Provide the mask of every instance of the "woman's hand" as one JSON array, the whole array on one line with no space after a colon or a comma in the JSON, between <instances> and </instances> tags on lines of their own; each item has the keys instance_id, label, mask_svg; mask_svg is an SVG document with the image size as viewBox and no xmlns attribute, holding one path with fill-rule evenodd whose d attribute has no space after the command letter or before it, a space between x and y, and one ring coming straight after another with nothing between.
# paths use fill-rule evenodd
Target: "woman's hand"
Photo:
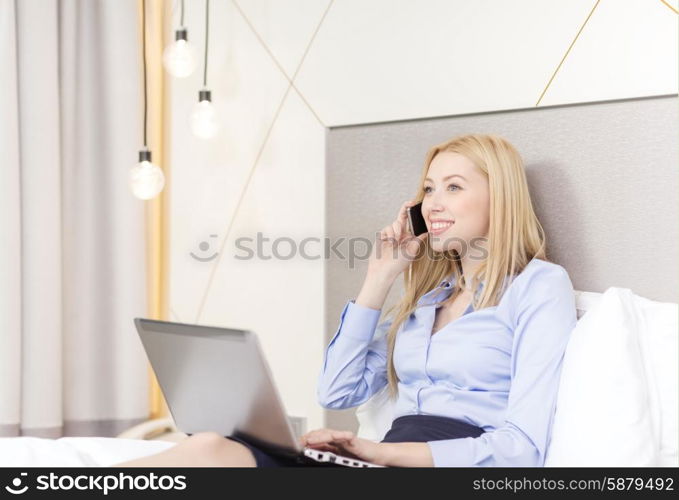
<instances>
[{"instance_id":1,"label":"woman's hand","mask_svg":"<svg viewBox=\"0 0 679 500\"><path fill-rule=\"evenodd\" d=\"M305 434L300 439L301 444L307 447L326 451L380 465L384 465L384 443L379 443L361 438L355 436L353 432L349 431L344 431L322 428Z\"/></svg>"},{"instance_id":2,"label":"woman's hand","mask_svg":"<svg viewBox=\"0 0 679 500\"><path fill-rule=\"evenodd\" d=\"M428 236L428 232L416 237L408 231L408 221L407 208L417 204L412 200L404 203L401 207L395 221L381 230L378 235L368 263L368 274L394 279L407 268L411 261L416 257L421 244Z\"/></svg>"}]
</instances>

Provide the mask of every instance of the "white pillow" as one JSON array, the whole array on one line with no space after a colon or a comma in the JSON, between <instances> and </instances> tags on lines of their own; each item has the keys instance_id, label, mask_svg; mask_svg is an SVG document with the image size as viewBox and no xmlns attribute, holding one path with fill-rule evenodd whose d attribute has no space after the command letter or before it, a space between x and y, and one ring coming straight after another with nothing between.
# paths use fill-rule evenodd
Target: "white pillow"
<instances>
[{"instance_id":1,"label":"white pillow","mask_svg":"<svg viewBox=\"0 0 679 500\"><path fill-rule=\"evenodd\" d=\"M671 398L667 393L675 382L675 407L676 403L676 375L670 380L659 380L677 367L676 351L676 304L653 303L635 295L628 289L612 287L604 292L598 302L580 319L571 335L565 354L551 438L545 461L545 467L574 466L658 466L673 460L671 444L661 445L669 440L673 434L676 442L676 418L673 424L665 420L668 414L671 419ZM656 318L662 308L662 320L647 318L647 312ZM663 367L653 367L654 363L662 363ZM672 309L675 313L674 321L670 317ZM675 347L671 349L672 338ZM656 353L664 348L664 353Z\"/></svg>"},{"instance_id":2,"label":"white pillow","mask_svg":"<svg viewBox=\"0 0 679 500\"><path fill-rule=\"evenodd\" d=\"M657 394L652 398L657 400L657 428L660 440L660 453L658 466L679 467L679 437L678 433L679 423L679 362L678 358L679 348L679 305L672 303L662 303L649 300L635 295L635 302L641 311L645 325L642 346L644 347L647 372L649 380L652 384L650 390Z\"/></svg>"}]
</instances>

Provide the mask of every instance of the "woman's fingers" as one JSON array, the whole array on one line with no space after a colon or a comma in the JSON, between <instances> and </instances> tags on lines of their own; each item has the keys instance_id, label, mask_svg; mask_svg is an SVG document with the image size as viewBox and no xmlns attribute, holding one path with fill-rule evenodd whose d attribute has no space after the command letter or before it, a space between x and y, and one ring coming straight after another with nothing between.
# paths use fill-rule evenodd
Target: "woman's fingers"
<instances>
[{"instance_id":1,"label":"woman's fingers","mask_svg":"<svg viewBox=\"0 0 679 500\"><path fill-rule=\"evenodd\" d=\"M399 211L399 213L396 220L403 221L407 220L407 208L415 205L417 203L413 200L407 200L409 201L404 202Z\"/></svg>"},{"instance_id":2,"label":"woman's fingers","mask_svg":"<svg viewBox=\"0 0 679 500\"><path fill-rule=\"evenodd\" d=\"M317 444L329 442L333 440L333 433L342 431L335 431L331 429L321 428L323 429L318 429L305 434L302 438L304 444Z\"/></svg>"},{"instance_id":3,"label":"woman's fingers","mask_svg":"<svg viewBox=\"0 0 679 500\"><path fill-rule=\"evenodd\" d=\"M303 445L319 445L331 443L335 441L344 441L353 438L354 434L350 431L341 431L323 428L309 432L301 437L300 440Z\"/></svg>"},{"instance_id":4,"label":"woman's fingers","mask_svg":"<svg viewBox=\"0 0 679 500\"><path fill-rule=\"evenodd\" d=\"M353 458L360 458L349 450L355 446L354 440L355 434L351 431L342 431L324 428L309 432L300 438L302 445L314 449L324 451L329 451L341 455Z\"/></svg>"},{"instance_id":5,"label":"woman's fingers","mask_svg":"<svg viewBox=\"0 0 679 500\"><path fill-rule=\"evenodd\" d=\"M394 221L392 224L392 228L397 242L400 242L401 238L402 235L404 231L402 227L403 222L399 221Z\"/></svg>"},{"instance_id":6,"label":"woman's fingers","mask_svg":"<svg viewBox=\"0 0 679 500\"><path fill-rule=\"evenodd\" d=\"M325 443L323 444L309 444L308 447L313 449L332 452L337 454L341 454L341 448L331 444Z\"/></svg>"},{"instance_id":7,"label":"woman's fingers","mask_svg":"<svg viewBox=\"0 0 679 500\"><path fill-rule=\"evenodd\" d=\"M350 431L332 431L331 434L334 440L350 440L354 436L352 432Z\"/></svg>"},{"instance_id":8,"label":"woman's fingers","mask_svg":"<svg viewBox=\"0 0 679 500\"><path fill-rule=\"evenodd\" d=\"M413 200L409 200L404 203L401 208L398 216L396 220L393 224L394 228L398 227L397 236L399 238L399 242L402 235L407 233L408 221L408 208L413 206L417 203Z\"/></svg>"},{"instance_id":9,"label":"woman's fingers","mask_svg":"<svg viewBox=\"0 0 679 500\"><path fill-rule=\"evenodd\" d=\"M381 240L391 242L392 244L396 244L397 242L395 235L394 230L392 226L386 226L382 231Z\"/></svg>"},{"instance_id":10,"label":"woman's fingers","mask_svg":"<svg viewBox=\"0 0 679 500\"><path fill-rule=\"evenodd\" d=\"M397 219L389 225L384 228L380 231L380 240L390 242L396 246L400 244L403 236L407 234L407 208L416 204L415 200L408 200L401 207Z\"/></svg>"},{"instance_id":11,"label":"woman's fingers","mask_svg":"<svg viewBox=\"0 0 679 500\"><path fill-rule=\"evenodd\" d=\"M332 440L329 429L319 429L309 433L305 436L306 444L312 445L313 444L321 444L326 443Z\"/></svg>"}]
</instances>

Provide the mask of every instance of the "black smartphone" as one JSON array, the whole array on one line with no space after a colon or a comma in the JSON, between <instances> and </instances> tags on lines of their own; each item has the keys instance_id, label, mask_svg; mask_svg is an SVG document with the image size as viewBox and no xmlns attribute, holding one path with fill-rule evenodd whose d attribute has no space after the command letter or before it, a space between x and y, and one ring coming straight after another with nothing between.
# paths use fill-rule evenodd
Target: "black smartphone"
<instances>
[{"instance_id":1,"label":"black smartphone","mask_svg":"<svg viewBox=\"0 0 679 500\"><path fill-rule=\"evenodd\" d=\"M415 236L428 232L427 226L421 211L422 203L419 203L415 205L407 208L408 218L411 233Z\"/></svg>"}]
</instances>

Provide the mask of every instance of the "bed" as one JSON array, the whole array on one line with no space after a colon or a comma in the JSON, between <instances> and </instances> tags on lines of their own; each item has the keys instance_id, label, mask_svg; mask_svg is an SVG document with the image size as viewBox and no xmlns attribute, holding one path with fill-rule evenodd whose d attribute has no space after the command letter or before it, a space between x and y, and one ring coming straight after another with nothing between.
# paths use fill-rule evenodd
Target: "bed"
<instances>
[{"instance_id":1,"label":"bed","mask_svg":"<svg viewBox=\"0 0 679 500\"><path fill-rule=\"evenodd\" d=\"M677 444L679 418L677 411L679 388L679 368L677 360L679 308L677 304L652 301L634 294L630 289L611 287L603 293L575 291L578 320L565 354L552 436L544 466L679 466ZM129 429L115 438L97 437L66 437L55 439L28 437L0 438L0 466L27 467L75 466L103 467L164 451L186 437L170 418L152 420ZM381 440L392 422L392 406L383 389L356 410L359 425L358 435L368 439Z\"/></svg>"}]
</instances>

